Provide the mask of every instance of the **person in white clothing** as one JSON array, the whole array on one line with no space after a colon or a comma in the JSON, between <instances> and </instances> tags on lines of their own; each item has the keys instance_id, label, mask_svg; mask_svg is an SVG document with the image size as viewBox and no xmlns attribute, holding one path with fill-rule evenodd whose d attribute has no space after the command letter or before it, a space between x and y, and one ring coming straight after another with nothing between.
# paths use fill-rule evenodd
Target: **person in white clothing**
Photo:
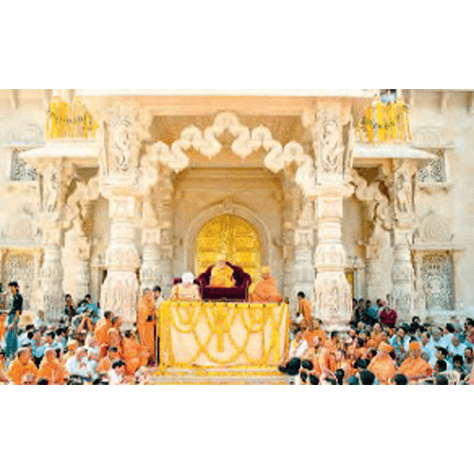
<instances>
[{"instance_id":1,"label":"person in white clothing","mask_svg":"<svg viewBox=\"0 0 474 474\"><path fill-rule=\"evenodd\" d=\"M88 359L86 357L86 350L83 348L79 348L76 352L75 356L69 358L66 363L66 369L70 375L76 375L84 378L88 378L89 374L87 366Z\"/></svg>"},{"instance_id":2,"label":"person in white clothing","mask_svg":"<svg viewBox=\"0 0 474 474\"><path fill-rule=\"evenodd\" d=\"M121 360L115 360L112 364L111 368L107 373L109 380L109 385L116 385L124 383L125 369L125 362Z\"/></svg>"},{"instance_id":3,"label":"person in white clothing","mask_svg":"<svg viewBox=\"0 0 474 474\"><path fill-rule=\"evenodd\" d=\"M467 346L459 341L459 337L455 334L453 334L451 339L451 343L447 346L448 353L451 359L455 356L458 355L464 357L465 350Z\"/></svg>"},{"instance_id":4,"label":"person in white clothing","mask_svg":"<svg viewBox=\"0 0 474 474\"><path fill-rule=\"evenodd\" d=\"M302 330L298 328L295 332L294 340L291 342L288 356L284 358L279 366L279 370L284 373L290 376L292 380L291 379L290 383L295 383L293 378L298 376L300 370L301 364L301 357L305 354L309 347L307 341L304 339Z\"/></svg>"}]
</instances>

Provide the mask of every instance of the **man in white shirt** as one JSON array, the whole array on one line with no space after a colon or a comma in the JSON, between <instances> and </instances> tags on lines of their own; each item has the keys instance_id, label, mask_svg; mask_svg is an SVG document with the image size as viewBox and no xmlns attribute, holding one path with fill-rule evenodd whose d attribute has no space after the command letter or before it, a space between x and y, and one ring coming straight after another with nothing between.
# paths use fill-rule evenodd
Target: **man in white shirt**
<instances>
[{"instance_id":1,"label":"man in white shirt","mask_svg":"<svg viewBox=\"0 0 474 474\"><path fill-rule=\"evenodd\" d=\"M432 332L432 338L433 344L435 347L439 347L440 346L445 347L445 344L442 338L442 333L440 329L439 328L435 328Z\"/></svg>"},{"instance_id":2,"label":"man in white shirt","mask_svg":"<svg viewBox=\"0 0 474 474\"><path fill-rule=\"evenodd\" d=\"M298 328L295 332L295 336L293 341L291 342L288 357L285 358L279 366L279 370L283 373L288 374L292 379L298 375L301 364L301 357L305 354L308 349L308 342L304 339L302 330ZM289 382L294 384L294 379Z\"/></svg>"},{"instance_id":3,"label":"man in white shirt","mask_svg":"<svg viewBox=\"0 0 474 474\"><path fill-rule=\"evenodd\" d=\"M111 369L109 370L107 374L109 379L109 384L111 385L115 385L123 383L124 378L125 374L125 362L121 360L115 360L112 364Z\"/></svg>"},{"instance_id":4,"label":"man in white shirt","mask_svg":"<svg viewBox=\"0 0 474 474\"><path fill-rule=\"evenodd\" d=\"M429 360L436 356L437 351L436 346L433 339L428 332L423 332L421 335L421 353L425 353L429 356Z\"/></svg>"},{"instance_id":5,"label":"man in white shirt","mask_svg":"<svg viewBox=\"0 0 474 474\"><path fill-rule=\"evenodd\" d=\"M448 352L446 348L439 346L435 358L431 358L429 362L432 367L435 368L436 363L438 360L442 360L446 362L448 372L449 371L453 370L453 368L452 363L447 360L448 356Z\"/></svg>"},{"instance_id":6,"label":"man in white shirt","mask_svg":"<svg viewBox=\"0 0 474 474\"><path fill-rule=\"evenodd\" d=\"M451 359L456 355L460 355L460 356L464 357L465 350L467 346L459 341L458 335L454 334L453 334L451 339L451 343L447 346L448 353Z\"/></svg>"},{"instance_id":7,"label":"man in white shirt","mask_svg":"<svg viewBox=\"0 0 474 474\"><path fill-rule=\"evenodd\" d=\"M89 374L87 366L88 359L86 357L86 350L83 348L79 348L76 352L75 356L69 358L66 363L66 369L70 375L76 375L80 376L84 378L88 378Z\"/></svg>"},{"instance_id":8,"label":"man in white shirt","mask_svg":"<svg viewBox=\"0 0 474 474\"><path fill-rule=\"evenodd\" d=\"M88 376L92 378L92 377L96 375L96 368L98 364L98 352L90 348L87 351L87 359L86 366L88 374Z\"/></svg>"},{"instance_id":9,"label":"man in white shirt","mask_svg":"<svg viewBox=\"0 0 474 474\"><path fill-rule=\"evenodd\" d=\"M443 335L441 339L442 344L441 345L446 348L451 344L451 341L453 336L455 332L455 329L453 325L449 323L447 323L445 328L443 330Z\"/></svg>"}]
</instances>

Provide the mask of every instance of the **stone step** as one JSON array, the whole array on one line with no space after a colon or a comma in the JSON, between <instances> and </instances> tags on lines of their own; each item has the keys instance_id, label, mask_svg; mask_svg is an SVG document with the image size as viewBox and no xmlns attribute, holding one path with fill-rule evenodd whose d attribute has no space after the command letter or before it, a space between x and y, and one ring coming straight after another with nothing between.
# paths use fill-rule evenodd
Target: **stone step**
<instances>
[{"instance_id":1,"label":"stone step","mask_svg":"<svg viewBox=\"0 0 474 474\"><path fill-rule=\"evenodd\" d=\"M288 385L288 377L282 374L277 371L265 369L252 369L248 370L224 368L215 368L211 369L167 369L163 374L158 371L150 373L150 383L157 385Z\"/></svg>"}]
</instances>

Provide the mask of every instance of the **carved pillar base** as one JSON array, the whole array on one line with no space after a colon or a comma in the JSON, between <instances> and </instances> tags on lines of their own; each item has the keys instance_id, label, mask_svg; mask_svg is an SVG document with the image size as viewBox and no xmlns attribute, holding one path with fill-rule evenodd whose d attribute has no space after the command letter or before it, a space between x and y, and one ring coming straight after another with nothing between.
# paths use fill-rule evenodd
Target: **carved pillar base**
<instances>
[{"instance_id":1,"label":"carved pillar base","mask_svg":"<svg viewBox=\"0 0 474 474\"><path fill-rule=\"evenodd\" d=\"M344 272L338 271L333 272L329 271L322 271L317 274L315 286L316 298L316 313L325 323L326 330L344 329L348 326L351 315L351 289Z\"/></svg>"},{"instance_id":2,"label":"carved pillar base","mask_svg":"<svg viewBox=\"0 0 474 474\"><path fill-rule=\"evenodd\" d=\"M114 314L121 317L123 326L126 327L131 327L136 320L136 310L138 290L138 282L135 272L130 271L112 270L108 271L107 277L101 289L101 307L104 311L112 309Z\"/></svg>"},{"instance_id":3,"label":"carved pillar base","mask_svg":"<svg viewBox=\"0 0 474 474\"><path fill-rule=\"evenodd\" d=\"M110 242L106 254L107 276L101 290L101 305L102 311L111 310L122 319L124 327L131 327L136 320L136 308L138 292L137 270L139 266L139 255L135 244L137 199L133 196L111 196L109 209L111 221Z\"/></svg>"}]
</instances>

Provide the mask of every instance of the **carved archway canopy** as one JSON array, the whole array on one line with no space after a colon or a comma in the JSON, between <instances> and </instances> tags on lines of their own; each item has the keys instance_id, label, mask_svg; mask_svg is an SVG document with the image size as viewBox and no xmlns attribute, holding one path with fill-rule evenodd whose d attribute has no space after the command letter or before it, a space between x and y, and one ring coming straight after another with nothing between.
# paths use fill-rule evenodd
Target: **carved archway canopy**
<instances>
[{"instance_id":1,"label":"carved archway canopy","mask_svg":"<svg viewBox=\"0 0 474 474\"><path fill-rule=\"evenodd\" d=\"M294 162L298 168L295 176L295 180L305 193L310 193L315 182L315 173L313 159L304 152L303 146L294 140L284 145L274 138L271 131L266 126L259 126L251 129L241 124L237 116L230 112L223 112L216 115L213 123L203 131L199 128L193 125L182 130L179 138L169 145L162 141L155 142L147 151L152 160L167 166L176 173L181 172L190 165L190 158L186 152L193 148L211 160L219 154L223 146L219 139L225 132L229 132L234 138L231 145L232 151L244 161L250 154L260 149L265 150L264 165L275 174Z\"/></svg>"}]
</instances>

